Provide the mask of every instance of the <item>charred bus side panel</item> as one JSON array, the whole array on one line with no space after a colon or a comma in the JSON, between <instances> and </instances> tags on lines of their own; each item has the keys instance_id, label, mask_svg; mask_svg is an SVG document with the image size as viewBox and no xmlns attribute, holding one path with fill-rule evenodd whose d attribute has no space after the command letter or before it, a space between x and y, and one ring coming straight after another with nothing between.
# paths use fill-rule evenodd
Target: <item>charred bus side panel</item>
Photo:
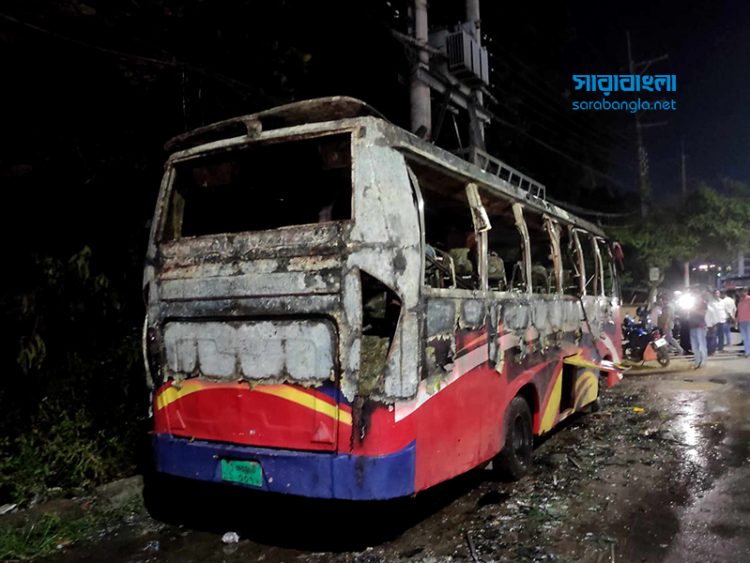
<instances>
[{"instance_id":1,"label":"charred bus side panel","mask_svg":"<svg viewBox=\"0 0 750 563\"><path fill-rule=\"evenodd\" d=\"M517 189L381 120L357 101L336 99L300 103L223 123L195 134L202 144L173 153L167 165L153 224L145 275L148 309L143 341L153 388L154 450L157 471L178 476L319 498L382 499L413 494L492 459L505 445L505 409L514 397L523 396L533 413L533 433L540 434L596 398L601 376L617 379L616 370L602 371L602 360L618 361L617 300L604 296L601 257L596 264L600 286L588 289L582 281L578 298L550 290L549 295L534 295L529 273L524 287L459 287L453 271L453 286L431 287L428 259L435 251L427 237L441 221L429 216L433 208L453 209L467 182L475 182L516 207L540 208ZM450 178L442 187L445 202L426 201L431 182L441 183L440 176ZM564 211L541 207L573 229L577 224ZM223 139L224 131L240 123L245 134ZM578 250L579 279L587 264ZM458 236L445 227L441 243ZM520 259L531 273L531 255ZM505 239L497 222L494 240Z\"/></svg>"}]
</instances>

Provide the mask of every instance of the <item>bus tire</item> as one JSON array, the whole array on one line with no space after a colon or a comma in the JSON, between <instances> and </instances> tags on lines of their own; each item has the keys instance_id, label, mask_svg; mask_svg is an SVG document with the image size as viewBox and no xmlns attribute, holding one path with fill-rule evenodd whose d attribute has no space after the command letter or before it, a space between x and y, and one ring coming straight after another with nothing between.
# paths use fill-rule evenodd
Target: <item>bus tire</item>
<instances>
[{"instance_id":1,"label":"bus tire","mask_svg":"<svg viewBox=\"0 0 750 563\"><path fill-rule=\"evenodd\" d=\"M169 523L179 522L184 509L183 505L184 491L182 495L179 494L179 488L175 478L168 475L159 473L151 469L144 473L143 501L146 509L150 516L156 520Z\"/></svg>"},{"instance_id":2,"label":"bus tire","mask_svg":"<svg viewBox=\"0 0 750 563\"><path fill-rule=\"evenodd\" d=\"M508 406L505 417L505 440L503 448L493 461L493 466L497 474L502 478L514 481L520 479L529 471L531 464L533 444L532 423L532 417L528 404L523 397L515 397Z\"/></svg>"}]
</instances>

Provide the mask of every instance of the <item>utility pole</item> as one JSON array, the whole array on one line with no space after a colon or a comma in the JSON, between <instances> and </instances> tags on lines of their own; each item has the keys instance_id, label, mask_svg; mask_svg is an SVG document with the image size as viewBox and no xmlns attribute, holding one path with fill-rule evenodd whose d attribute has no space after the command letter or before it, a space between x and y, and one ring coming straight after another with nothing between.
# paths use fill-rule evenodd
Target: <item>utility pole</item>
<instances>
[{"instance_id":1,"label":"utility pole","mask_svg":"<svg viewBox=\"0 0 750 563\"><path fill-rule=\"evenodd\" d=\"M634 115L636 128L637 151L638 155L639 171L639 190L640 196L641 218L646 218L651 192L651 187L648 172L648 156L643 141L642 129L652 126L660 125L663 123L655 124L642 124L640 120L640 115L637 111ZM626 31L626 35L628 52L628 68L631 75L636 73L641 74L647 70L653 63L668 59L668 55L663 55L654 59L638 62L633 62L631 43L629 31Z\"/></svg>"},{"instance_id":2,"label":"utility pole","mask_svg":"<svg viewBox=\"0 0 750 563\"><path fill-rule=\"evenodd\" d=\"M414 0L414 36L419 46L417 59L412 69L410 94L411 108L411 131L426 139L431 139L432 130L431 101L430 94L430 86L419 78L420 70L429 71L429 53L426 47L429 40L427 5L427 0Z\"/></svg>"},{"instance_id":3,"label":"utility pole","mask_svg":"<svg viewBox=\"0 0 750 563\"><path fill-rule=\"evenodd\" d=\"M687 193L686 170L686 158L684 144L684 137L681 141L681 180L682 178L681 186L683 202L687 202ZM684 284L687 289L690 285L690 262L685 260L684 267Z\"/></svg>"},{"instance_id":4,"label":"utility pole","mask_svg":"<svg viewBox=\"0 0 750 563\"><path fill-rule=\"evenodd\" d=\"M686 159L684 143L684 137L681 141L681 174L682 184L681 182L682 194L683 200L687 200L687 194L686 171Z\"/></svg>"},{"instance_id":5,"label":"utility pole","mask_svg":"<svg viewBox=\"0 0 750 563\"><path fill-rule=\"evenodd\" d=\"M643 143L641 126L639 113L635 112L635 118L638 164L641 217L645 218L647 211L647 200L650 194L650 188L648 180L648 170L647 155ZM628 52L629 74L635 74L635 65L632 56L631 44L629 31L626 31L626 35Z\"/></svg>"},{"instance_id":6,"label":"utility pole","mask_svg":"<svg viewBox=\"0 0 750 563\"><path fill-rule=\"evenodd\" d=\"M484 133L484 125L478 116L477 108L483 108L483 96L479 87L472 89L471 100L469 104L469 116L470 120L469 135L470 146L485 150ZM479 0L466 0L466 20L468 24L468 30L475 40L478 46L481 46L480 11L480 7ZM472 150L471 154L475 157L475 154Z\"/></svg>"}]
</instances>

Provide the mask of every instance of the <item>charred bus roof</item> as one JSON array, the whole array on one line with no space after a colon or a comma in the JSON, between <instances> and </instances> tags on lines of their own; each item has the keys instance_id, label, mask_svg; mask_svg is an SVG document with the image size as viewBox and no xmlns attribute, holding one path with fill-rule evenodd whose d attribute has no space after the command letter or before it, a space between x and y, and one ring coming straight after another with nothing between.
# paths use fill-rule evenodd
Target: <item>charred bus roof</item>
<instances>
[{"instance_id":1,"label":"charred bus roof","mask_svg":"<svg viewBox=\"0 0 750 563\"><path fill-rule=\"evenodd\" d=\"M385 139L389 145L403 153L411 160L432 168L438 168L448 175L466 182L474 182L502 198L521 203L541 213L545 213L566 224L583 229L599 237L607 238L605 233L596 225L578 217L539 196L539 184L533 180L485 153L480 153L490 165L494 165L496 174L484 169L403 129L392 124L378 111L363 101L345 96L333 96L289 103L252 114L232 118L192 130L174 137L165 144L165 149L171 153L193 149L216 142L243 137L248 140L259 138L263 132L319 123L376 118L379 123ZM499 170L511 170L511 177L522 178L516 185L500 176Z\"/></svg>"}]
</instances>

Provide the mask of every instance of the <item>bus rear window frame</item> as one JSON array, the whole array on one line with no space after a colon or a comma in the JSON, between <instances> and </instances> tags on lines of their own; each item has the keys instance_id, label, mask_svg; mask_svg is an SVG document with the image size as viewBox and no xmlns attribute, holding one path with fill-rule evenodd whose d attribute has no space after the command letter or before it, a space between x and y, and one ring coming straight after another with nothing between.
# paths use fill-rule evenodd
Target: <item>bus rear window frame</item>
<instances>
[{"instance_id":1,"label":"bus rear window frame","mask_svg":"<svg viewBox=\"0 0 750 563\"><path fill-rule=\"evenodd\" d=\"M235 236L245 233L255 233L279 229L296 228L321 224L320 222L310 223L292 224L271 229L213 233L183 236L172 238L166 236L178 167L193 160L198 160L220 154L241 151L250 147L280 144L337 136L348 136L349 140L351 196L349 218L329 222L348 224L354 223L355 203L354 174L354 145L359 127L345 127L347 128L319 130L312 132L292 134L288 132L270 131L267 136L256 138L227 139L173 153L167 160L163 182L166 181L166 186L160 194L159 199L160 208L155 239L156 244L167 244L182 241L229 234Z\"/></svg>"}]
</instances>

